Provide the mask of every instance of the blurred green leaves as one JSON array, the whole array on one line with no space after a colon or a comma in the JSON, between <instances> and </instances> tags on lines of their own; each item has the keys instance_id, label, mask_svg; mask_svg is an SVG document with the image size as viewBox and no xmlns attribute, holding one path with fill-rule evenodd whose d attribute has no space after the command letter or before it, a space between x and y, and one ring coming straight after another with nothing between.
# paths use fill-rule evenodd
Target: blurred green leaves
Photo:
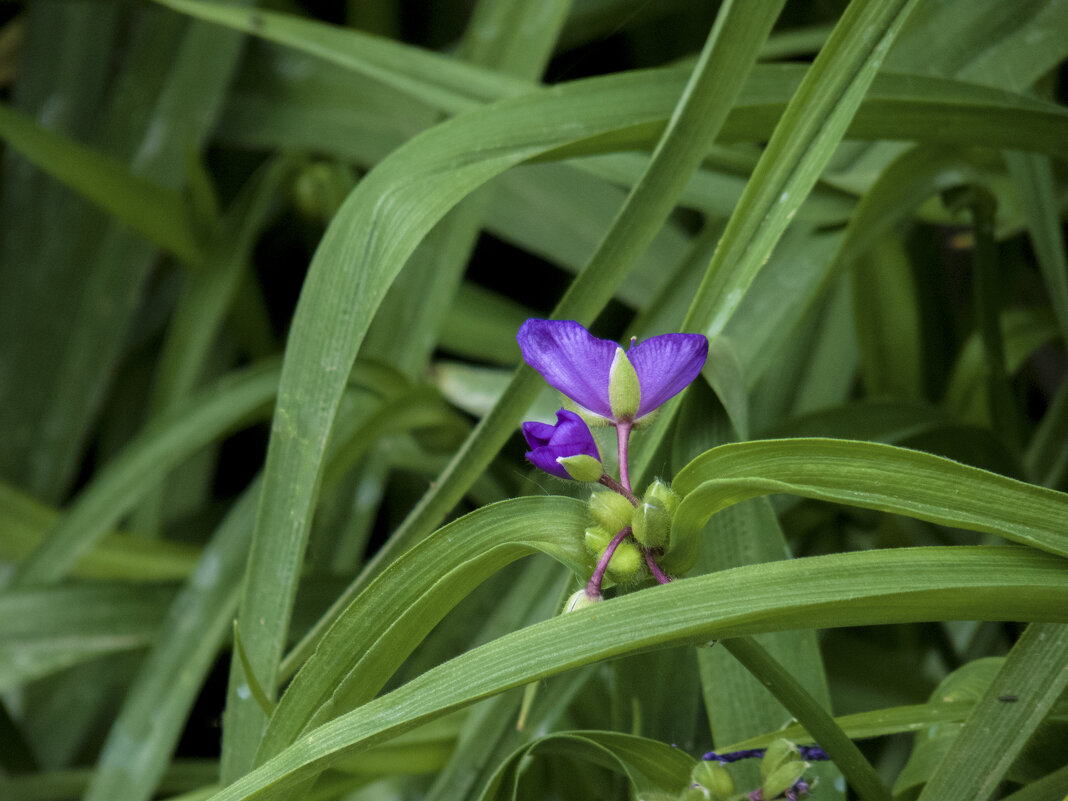
<instances>
[{"instance_id":1,"label":"blurred green leaves","mask_svg":"<svg viewBox=\"0 0 1068 801\"><path fill-rule=\"evenodd\" d=\"M304 4L163 0L150 4L14 3L0 20L1 139L0 261L0 797L148 798L171 790L192 798L381 798L676 797L702 751L817 736L840 763L813 768L814 798L875 797L897 792L940 799L1063 797L1064 650L1068 449L1067 302L1063 206L1068 114L1057 78L1068 51L1068 1L811 3L482 0L474 6L362 0L319 20ZM634 439L638 469L684 496L676 521L700 533L701 561L666 587L611 588L607 603L559 616L563 600L589 577L583 497L526 470L516 428L557 405L518 364L515 330L527 316L571 317L614 339L689 329L713 335L705 378ZM730 767L739 793L758 786L752 766ZM225 707L207 690L230 667ZM847 741L874 737L863 759Z\"/></svg>"}]
</instances>

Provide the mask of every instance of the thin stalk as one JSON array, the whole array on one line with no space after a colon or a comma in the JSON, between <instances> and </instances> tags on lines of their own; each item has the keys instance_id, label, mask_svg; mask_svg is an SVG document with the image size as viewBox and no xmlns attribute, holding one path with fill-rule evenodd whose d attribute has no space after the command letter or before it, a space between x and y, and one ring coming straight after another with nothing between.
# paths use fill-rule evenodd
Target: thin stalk
<instances>
[{"instance_id":1,"label":"thin stalk","mask_svg":"<svg viewBox=\"0 0 1068 801\"><path fill-rule=\"evenodd\" d=\"M632 428L631 422L620 422L616 424L618 447L618 454L620 478L622 485L628 493L632 492L629 476L628 459L628 452L629 440Z\"/></svg>"},{"instance_id":2,"label":"thin stalk","mask_svg":"<svg viewBox=\"0 0 1068 801\"><path fill-rule=\"evenodd\" d=\"M605 549L600 558L586 588L586 595L592 599L600 599L602 582L609 563L615 551L625 538L631 534L631 526L626 526L618 532Z\"/></svg>"}]
</instances>

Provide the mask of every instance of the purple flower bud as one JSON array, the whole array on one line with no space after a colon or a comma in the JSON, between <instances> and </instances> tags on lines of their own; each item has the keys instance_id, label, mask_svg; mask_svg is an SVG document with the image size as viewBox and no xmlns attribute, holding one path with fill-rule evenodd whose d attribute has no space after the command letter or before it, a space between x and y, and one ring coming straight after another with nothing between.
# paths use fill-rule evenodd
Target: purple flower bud
<instances>
[{"instance_id":1,"label":"purple flower bud","mask_svg":"<svg viewBox=\"0 0 1068 801\"><path fill-rule=\"evenodd\" d=\"M617 420L613 413L609 389L613 365L618 347L614 342L596 338L577 322L536 319L529 319L520 328L517 338L525 361L542 375L548 383L589 412L616 422L630 422L630 420ZM640 388L640 402L632 419L637 420L653 411L691 383L700 372L707 358L708 342L704 335L675 333L651 337L631 346L625 354L637 375Z\"/></svg>"},{"instance_id":2,"label":"purple flower bud","mask_svg":"<svg viewBox=\"0 0 1068 801\"><path fill-rule=\"evenodd\" d=\"M561 408L557 413L556 425L536 422L524 422L522 428L523 434L531 449L524 456L539 469L561 478L595 482L600 476L600 457L597 445L588 427L579 415ZM576 464L581 467L578 475L572 475L568 469L576 470ZM580 460L573 457L585 457Z\"/></svg>"}]
</instances>

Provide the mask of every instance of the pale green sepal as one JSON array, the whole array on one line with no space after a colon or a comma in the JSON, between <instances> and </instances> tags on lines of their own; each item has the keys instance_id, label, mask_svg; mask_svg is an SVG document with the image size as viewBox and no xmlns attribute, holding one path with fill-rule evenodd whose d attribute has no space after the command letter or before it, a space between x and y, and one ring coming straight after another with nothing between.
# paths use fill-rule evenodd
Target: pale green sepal
<instances>
[{"instance_id":1,"label":"pale green sepal","mask_svg":"<svg viewBox=\"0 0 1068 801\"><path fill-rule=\"evenodd\" d=\"M604 472L601 462L594 457L584 454L578 454L573 456L559 457L556 460L574 480L582 482L597 482Z\"/></svg>"},{"instance_id":2,"label":"pale green sepal","mask_svg":"<svg viewBox=\"0 0 1068 801\"><path fill-rule=\"evenodd\" d=\"M635 369L624 351L621 347L618 347L611 366L609 380L609 399L613 416L616 421L632 421L638 412L641 399L640 383Z\"/></svg>"}]
</instances>

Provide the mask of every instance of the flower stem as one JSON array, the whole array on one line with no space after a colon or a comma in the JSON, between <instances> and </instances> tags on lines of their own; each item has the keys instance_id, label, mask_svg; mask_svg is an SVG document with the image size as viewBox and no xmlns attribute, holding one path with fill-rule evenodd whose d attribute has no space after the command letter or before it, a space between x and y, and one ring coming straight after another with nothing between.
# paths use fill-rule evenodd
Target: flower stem
<instances>
[{"instance_id":1,"label":"flower stem","mask_svg":"<svg viewBox=\"0 0 1068 801\"><path fill-rule=\"evenodd\" d=\"M592 599L597 599L601 597L601 584L609 563L616 549L631 532L631 527L628 525L621 529L609 543L602 554L588 583L586 589L587 596Z\"/></svg>"},{"instance_id":2,"label":"flower stem","mask_svg":"<svg viewBox=\"0 0 1068 801\"><path fill-rule=\"evenodd\" d=\"M628 492L632 492L629 476L628 457L628 448L632 425L630 422L620 422L616 424L617 432L618 454L620 478L622 485Z\"/></svg>"},{"instance_id":3,"label":"flower stem","mask_svg":"<svg viewBox=\"0 0 1068 801\"><path fill-rule=\"evenodd\" d=\"M641 548L648 568L659 584L665 584L669 583L673 580L664 573L656 562L650 549Z\"/></svg>"},{"instance_id":4,"label":"flower stem","mask_svg":"<svg viewBox=\"0 0 1068 801\"><path fill-rule=\"evenodd\" d=\"M633 506L637 507L638 501L636 496L608 474L603 474L598 482L603 485L627 498Z\"/></svg>"}]
</instances>

